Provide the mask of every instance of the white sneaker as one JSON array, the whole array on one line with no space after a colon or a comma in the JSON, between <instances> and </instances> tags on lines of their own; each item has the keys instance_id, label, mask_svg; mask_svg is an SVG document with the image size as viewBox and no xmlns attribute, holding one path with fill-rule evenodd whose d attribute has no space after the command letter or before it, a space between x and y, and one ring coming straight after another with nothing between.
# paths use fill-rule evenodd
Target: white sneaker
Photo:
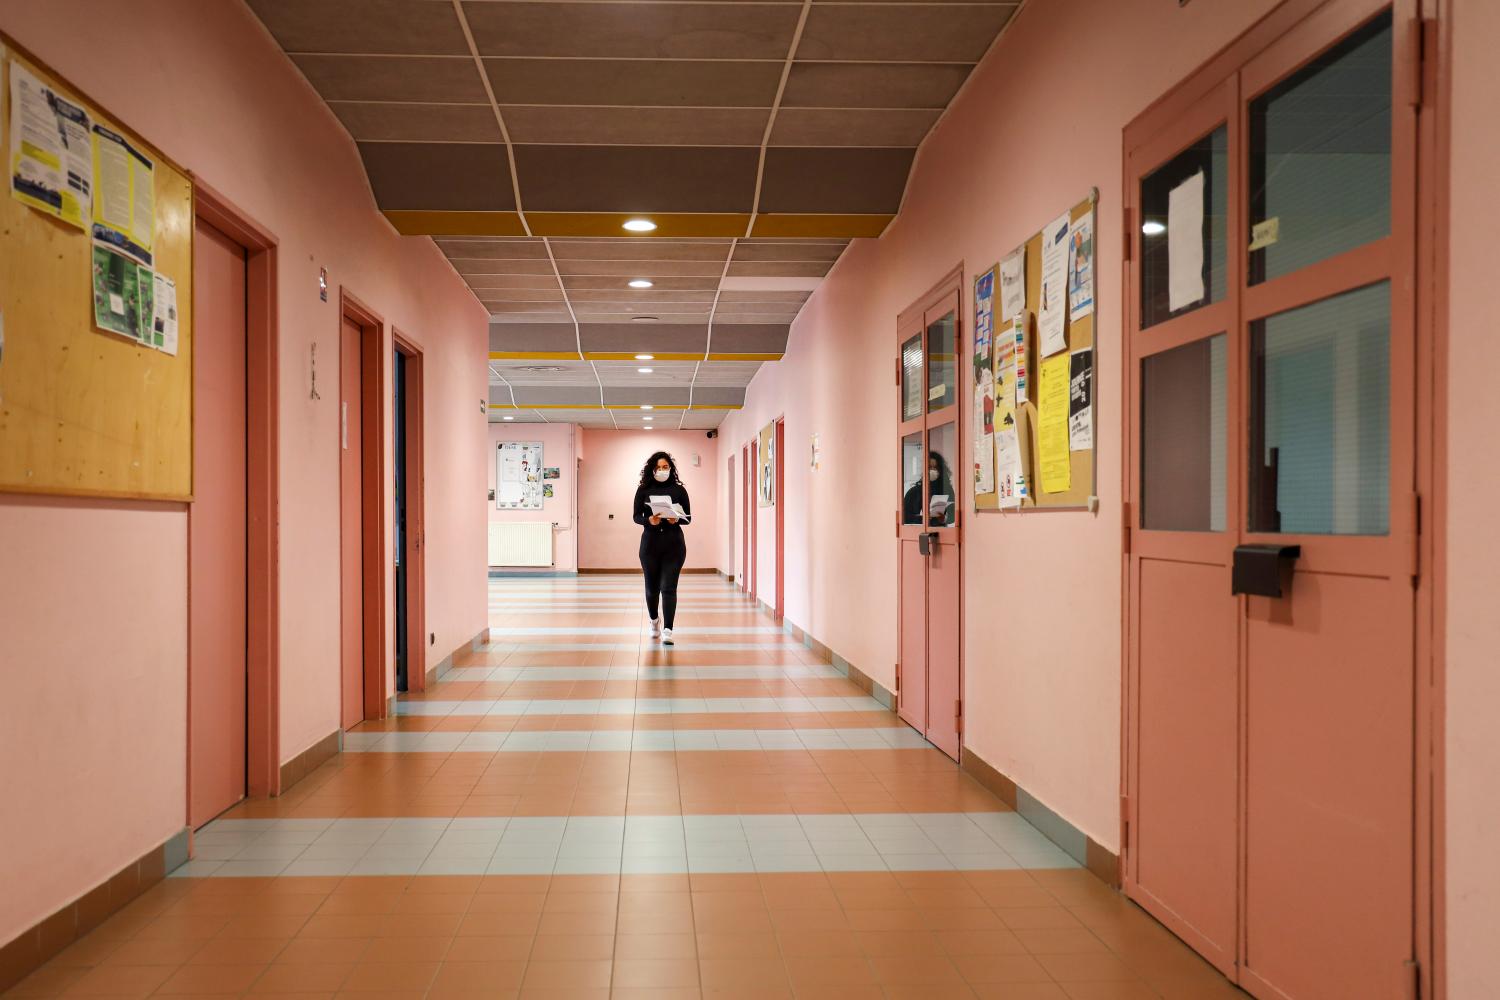
<instances>
[{"instance_id":1,"label":"white sneaker","mask_svg":"<svg viewBox=\"0 0 1500 1000\"><path fill-rule=\"evenodd\" d=\"M662 633L661 619L651 619L651 635L654 639L660 637Z\"/></svg>"},{"instance_id":2,"label":"white sneaker","mask_svg":"<svg viewBox=\"0 0 1500 1000\"><path fill-rule=\"evenodd\" d=\"M672 631L669 627L661 632L661 642L665 645L673 645L674 643Z\"/></svg>"}]
</instances>

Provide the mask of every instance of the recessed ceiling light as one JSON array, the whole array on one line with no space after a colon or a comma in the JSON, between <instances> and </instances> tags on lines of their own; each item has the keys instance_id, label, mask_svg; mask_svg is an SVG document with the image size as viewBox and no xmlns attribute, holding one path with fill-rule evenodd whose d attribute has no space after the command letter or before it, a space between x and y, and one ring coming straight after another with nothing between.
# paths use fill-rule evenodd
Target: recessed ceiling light
<instances>
[{"instance_id":1,"label":"recessed ceiling light","mask_svg":"<svg viewBox=\"0 0 1500 1000\"><path fill-rule=\"evenodd\" d=\"M632 317L632 322L657 322L659 317L646 315L636 316Z\"/></svg>"},{"instance_id":2,"label":"recessed ceiling light","mask_svg":"<svg viewBox=\"0 0 1500 1000\"><path fill-rule=\"evenodd\" d=\"M650 405L641 405L640 409L644 411L649 411L654 409L654 406Z\"/></svg>"},{"instance_id":3,"label":"recessed ceiling light","mask_svg":"<svg viewBox=\"0 0 1500 1000\"><path fill-rule=\"evenodd\" d=\"M502 419L505 421L513 421L515 418L512 416L504 416Z\"/></svg>"},{"instance_id":4,"label":"recessed ceiling light","mask_svg":"<svg viewBox=\"0 0 1500 1000\"><path fill-rule=\"evenodd\" d=\"M654 426L647 425L642 428L643 430L648 431L654 430Z\"/></svg>"},{"instance_id":5,"label":"recessed ceiling light","mask_svg":"<svg viewBox=\"0 0 1500 1000\"><path fill-rule=\"evenodd\" d=\"M653 373L654 369L650 367L641 367L637 369L638 373L643 374L649 374Z\"/></svg>"},{"instance_id":6,"label":"recessed ceiling light","mask_svg":"<svg viewBox=\"0 0 1500 1000\"><path fill-rule=\"evenodd\" d=\"M647 416L643 418L644 421L649 422L655 419L651 416Z\"/></svg>"},{"instance_id":7,"label":"recessed ceiling light","mask_svg":"<svg viewBox=\"0 0 1500 1000\"><path fill-rule=\"evenodd\" d=\"M653 287L653 282L647 279L641 279L637 278L628 282L629 287L639 289L643 289Z\"/></svg>"},{"instance_id":8,"label":"recessed ceiling light","mask_svg":"<svg viewBox=\"0 0 1500 1000\"><path fill-rule=\"evenodd\" d=\"M635 354L635 360L642 361L650 361L654 360L654 355L650 354Z\"/></svg>"},{"instance_id":9,"label":"recessed ceiling light","mask_svg":"<svg viewBox=\"0 0 1500 1000\"><path fill-rule=\"evenodd\" d=\"M1166 227L1163 223L1153 220L1144 223L1141 227L1143 235L1152 236L1160 235L1166 231Z\"/></svg>"},{"instance_id":10,"label":"recessed ceiling light","mask_svg":"<svg viewBox=\"0 0 1500 1000\"><path fill-rule=\"evenodd\" d=\"M623 228L631 232L651 232L657 229L657 224L649 220L640 218L632 218L623 223Z\"/></svg>"}]
</instances>

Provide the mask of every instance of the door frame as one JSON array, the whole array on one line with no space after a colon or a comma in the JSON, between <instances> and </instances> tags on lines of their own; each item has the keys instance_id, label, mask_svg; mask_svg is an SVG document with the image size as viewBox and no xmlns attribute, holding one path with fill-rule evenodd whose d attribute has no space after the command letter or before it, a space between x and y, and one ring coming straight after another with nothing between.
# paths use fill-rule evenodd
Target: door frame
<instances>
[{"instance_id":1,"label":"door frame","mask_svg":"<svg viewBox=\"0 0 1500 1000\"><path fill-rule=\"evenodd\" d=\"M1420 504L1416 544L1418 573L1414 593L1413 901L1414 957L1419 967L1421 996L1447 997L1445 933L1445 646L1443 639L1447 529L1447 415L1439 402L1446 399L1448 346L1448 245L1442 234L1450 209L1448 154L1451 143L1451 0L1416 0L1417 24L1395 18L1411 40L1398 58L1393 81L1393 107L1416 107L1414 280L1415 372L1415 485ZM1132 268L1141 251L1136 218L1139 210L1130 165L1130 153L1239 72L1240 68L1311 18L1339 10L1343 0L1286 0L1154 101L1122 130L1122 172L1125 252L1120 261L1122 332L1132 329L1135 295ZM1130 653L1132 633L1131 543L1139 510L1126 506L1122 513L1121 597L1120 869L1127 873L1130 817L1126 802L1132 786ZM1131 498L1133 462L1139 461L1130 420L1120 422L1122 498ZM1121 371L1122 413L1129 414L1136 401L1129 350ZM1392 533L1403 529L1392 519Z\"/></svg>"},{"instance_id":2,"label":"door frame","mask_svg":"<svg viewBox=\"0 0 1500 1000\"><path fill-rule=\"evenodd\" d=\"M747 513L749 524L747 573L747 592L752 601L758 601L758 543L759 497L758 486L752 490L750 498L751 503ZM759 461L759 439L756 435L748 445L749 465L758 485Z\"/></svg>"},{"instance_id":3,"label":"door frame","mask_svg":"<svg viewBox=\"0 0 1500 1000\"><path fill-rule=\"evenodd\" d=\"M428 648L425 613L425 465L424 352L418 342L392 327L393 347L405 358L405 437L406 529L402 557L406 578L407 647L406 651L408 692L420 692L427 688L426 652Z\"/></svg>"},{"instance_id":4,"label":"door frame","mask_svg":"<svg viewBox=\"0 0 1500 1000\"><path fill-rule=\"evenodd\" d=\"M785 414L775 418L773 465L775 479L774 490L775 517L775 599L772 618L779 624L784 621L785 607L785 563L785 513Z\"/></svg>"},{"instance_id":5,"label":"door frame","mask_svg":"<svg viewBox=\"0 0 1500 1000\"><path fill-rule=\"evenodd\" d=\"M342 348L342 323L347 319L361 329L361 416L359 434L361 449L361 555L362 661L364 720L373 721L385 718L389 712L386 654L389 570L384 559L384 537L387 524L387 437L385 430L390 405L387 400L388 367L385 325L381 317L345 287L341 285L338 336Z\"/></svg>"},{"instance_id":6,"label":"door frame","mask_svg":"<svg viewBox=\"0 0 1500 1000\"><path fill-rule=\"evenodd\" d=\"M741 553L737 587L743 593L749 594L750 570L750 534L751 488L750 483L751 473L750 452L748 442L740 449L741 471L740 495L741 499L741 532L740 547Z\"/></svg>"},{"instance_id":7,"label":"door frame","mask_svg":"<svg viewBox=\"0 0 1500 1000\"><path fill-rule=\"evenodd\" d=\"M923 466L932 450L926 379L930 358L927 316L951 301L954 322L955 376L960 384L951 408L958 452L952 503L957 505L954 525L934 527L927 522L931 487L925 475L921 478L923 502L920 525L906 525L899 502L896 511L897 564L896 709L899 715L908 691L901 680L903 669L900 659L905 615L901 612L901 562L904 545L923 533L935 533L939 544L953 547L957 561L956 663L955 763L964 760L964 734L966 565L963 556L963 538L967 513L964 504L968 463L964 456L973 456L972 432L964 432L965 418L972 418L965 405L965 361L972 353L970 326L965 320L964 263L958 263L899 313L896 322L896 434L894 443L899 452L904 437L920 427L923 437ZM901 345L913 330L921 336L923 362L922 415L905 421L900 393L902 376ZM927 739L932 728L930 636L924 635L923 691L924 725L918 732ZM897 492L904 486L898 458ZM930 607L923 607L924 631L930 616ZM929 588L924 579L924 603L930 599ZM945 416L937 426L951 422ZM901 719L913 724L904 714Z\"/></svg>"},{"instance_id":8,"label":"door frame","mask_svg":"<svg viewBox=\"0 0 1500 1000\"><path fill-rule=\"evenodd\" d=\"M246 251L246 404L247 563L246 618L247 631L246 764L247 797L260 798L280 795L279 666L279 405L278 238L201 178L193 176L194 219L204 221L240 244ZM188 790L191 786L191 753L187 754Z\"/></svg>"}]
</instances>

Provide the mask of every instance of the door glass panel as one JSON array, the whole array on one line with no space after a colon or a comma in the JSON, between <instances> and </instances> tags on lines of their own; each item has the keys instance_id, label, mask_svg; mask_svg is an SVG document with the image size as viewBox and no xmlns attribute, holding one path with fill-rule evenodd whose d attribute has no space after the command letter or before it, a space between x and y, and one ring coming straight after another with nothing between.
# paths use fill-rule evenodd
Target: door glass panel
<instances>
[{"instance_id":1,"label":"door glass panel","mask_svg":"<svg viewBox=\"0 0 1500 1000\"><path fill-rule=\"evenodd\" d=\"M958 506L958 481L953 472L958 467L957 458L958 454L957 423L948 423L929 430L929 450L926 473L929 483L928 525L935 527L946 527L955 525Z\"/></svg>"},{"instance_id":2,"label":"door glass panel","mask_svg":"<svg viewBox=\"0 0 1500 1000\"><path fill-rule=\"evenodd\" d=\"M1266 318L1251 325L1251 366L1250 529L1259 533L1386 535L1389 528L1390 295L1388 283L1383 282Z\"/></svg>"},{"instance_id":3,"label":"door glass panel","mask_svg":"<svg viewBox=\"0 0 1500 1000\"><path fill-rule=\"evenodd\" d=\"M1227 128L1220 126L1142 180L1140 193L1141 215L1141 326L1145 328L1225 298L1226 288L1228 176ZM1201 208L1201 292L1194 297L1193 290L1183 291L1182 279L1186 276L1188 286L1196 284L1191 258L1197 213ZM1174 244L1187 265L1180 269L1177 308L1173 309L1171 248ZM1201 199L1197 194L1201 173Z\"/></svg>"},{"instance_id":4,"label":"door glass panel","mask_svg":"<svg viewBox=\"0 0 1500 1000\"><path fill-rule=\"evenodd\" d=\"M924 360L921 335L919 334L904 342L901 349L902 381L902 421L920 418L924 412L922 394L924 390L923 368Z\"/></svg>"},{"instance_id":5,"label":"door glass panel","mask_svg":"<svg viewBox=\"0 0 1500 1000\"><path fill-rule=\"evenodd\" d=\"M956 322L954 313L950 312L928 326L927 330L928 352L928 379L927 386L929 411L935 411L954 404L957 400L957 383Z\"/></svg>"},{"instance_id":6,"label":"door glass panel","mask_svg":"<svg viewBox=\"0 0 1500 1000\"><path fill-rule=\"evenodd\" d=\"M901 444L902 488L902 524L922 525L924 471L925 464L923 458L922 431L903 436Z\"/></svg>"},{"instance_id":7,"label":"door glass panel","mask_svg":"<svg viewBox=\"0 0 1500 1000\"><path fill-rule=\"evenodd\" d=\"M1141 367L1141 525L1148 530L1223 531L1226 527L1226 336L1220 334L1143 358Z\"/></svg>"},{"instance_id":8,"label":"door glass panel","mask_svg":"<svg viewBox=\"0 0 1500 1000\"><path fill-rule=\"evenodd\" d=\"M1392 22L1389 10L1250 104L1250 282L1267 281L1390 234L1392 110Z\"/></svg>"}]
</instances>

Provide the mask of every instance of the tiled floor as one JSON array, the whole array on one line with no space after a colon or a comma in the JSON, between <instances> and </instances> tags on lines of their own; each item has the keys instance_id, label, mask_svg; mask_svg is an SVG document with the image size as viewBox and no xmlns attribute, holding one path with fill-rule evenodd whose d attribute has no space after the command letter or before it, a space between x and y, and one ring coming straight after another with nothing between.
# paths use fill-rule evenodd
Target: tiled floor
<instances>
[{"instance_id":1,"label":"tiled floor","mask_svg":"<svg viewBox=\"0 0 1500 1000\"><path fill-rule=\"evenodd\" d=\"M1243 997L1187 948L1087 872L816 655L784 634L717 578L685 578L675 649L651 643L633 578L496 580L489 587L493 645L468 657L429 691L400 701L397 715L348 734L346 751L278 799L244 803L197 834L194 860L13 990L10 996L401 998L976 998L1111 1000Z\"/></svg>"}]
</instances>

